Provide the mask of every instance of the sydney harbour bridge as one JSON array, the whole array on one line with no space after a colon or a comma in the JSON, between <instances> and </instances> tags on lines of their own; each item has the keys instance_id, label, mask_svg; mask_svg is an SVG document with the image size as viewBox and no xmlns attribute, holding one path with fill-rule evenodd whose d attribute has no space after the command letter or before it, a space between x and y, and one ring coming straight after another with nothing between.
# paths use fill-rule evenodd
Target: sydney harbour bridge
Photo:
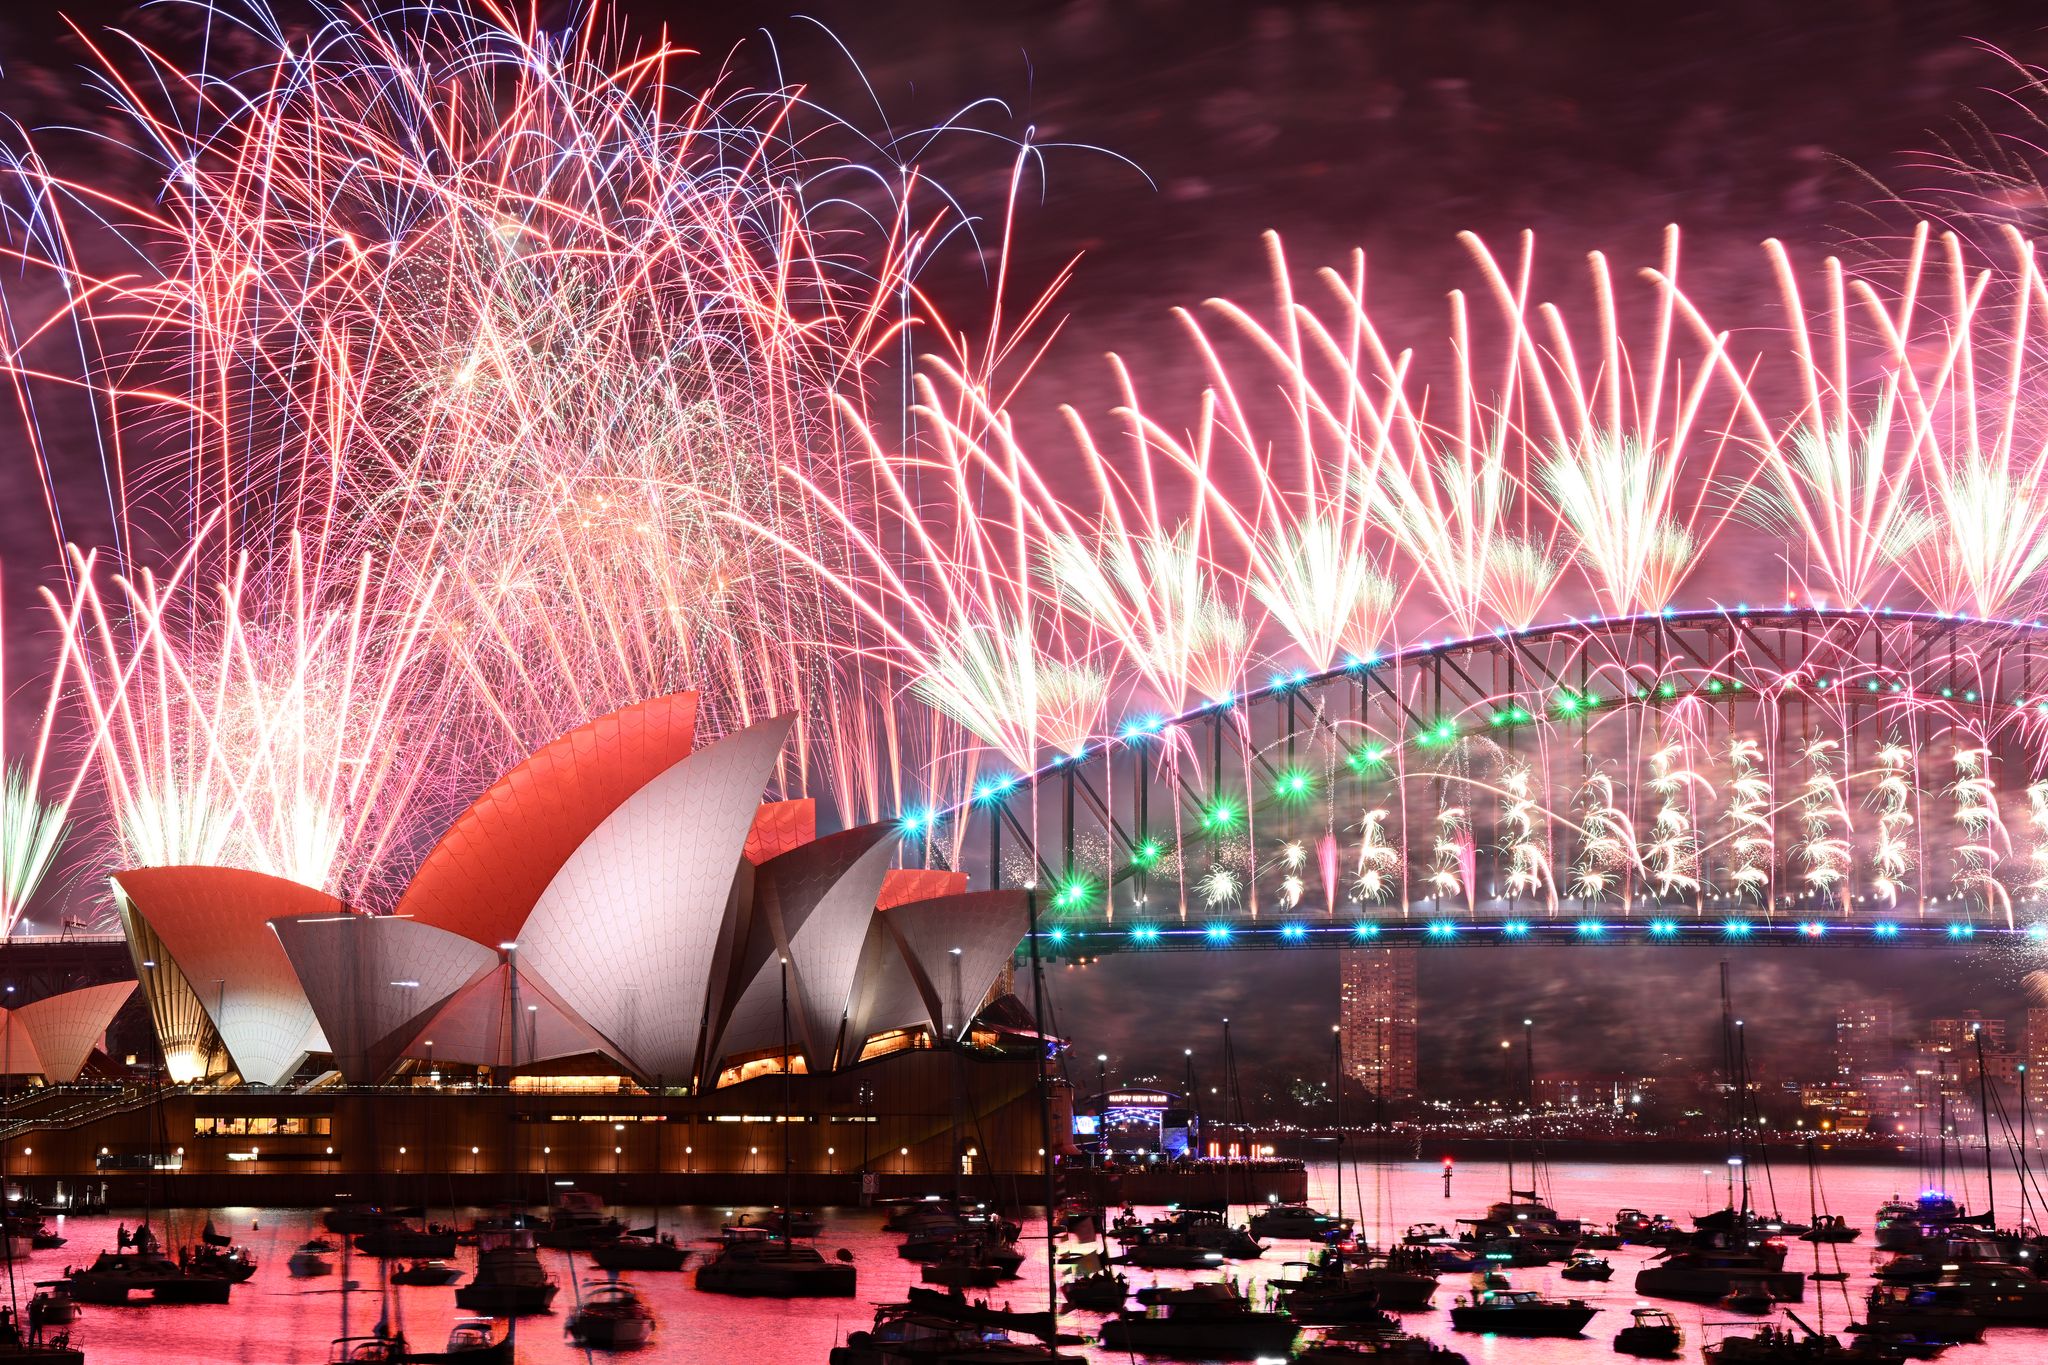
<instances>
[{"instance_id":1,"label":"sydney harbour bridge","mask_svg":"<svg viewBox=\"0 0 2048 1365\"><path fill-rule=\"evenodd\" d=\"M1214 699L1179 716L1128 716L1109 737L1029 773L984 773L958 809L905 817L906 861L953 862L981 884L1035 889L1041 947L1052 953L1473 944L1959 947L2048 940L2048 666L2042 623L1924 612L1739 605L1620 618L1587 618L1423 643L1321 672L1275 676L1260 690Z\"/></svg>"}]
</instances>

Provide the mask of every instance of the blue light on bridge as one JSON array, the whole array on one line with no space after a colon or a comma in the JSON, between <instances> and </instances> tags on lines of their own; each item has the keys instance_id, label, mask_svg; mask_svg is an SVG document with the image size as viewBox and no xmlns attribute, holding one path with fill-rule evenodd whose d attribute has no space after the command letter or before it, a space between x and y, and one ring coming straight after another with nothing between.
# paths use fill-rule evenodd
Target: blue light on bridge
<instances>
[{"instance_id":1,"label":"blue light on bridge","mask_svg":"<svg viewBox=\"0 0 2048 1365\"><path fill-rule=\"evenodd\" d=\"M1973 938L1975 934L1974 926L1969 923L1950 923L1947 927L1947 936L1951 939L1960 940Z\"/></svg>"},{"instance_id":2,"label":"blue light on bridge","mask_svg":"<svg viewBox=\"0 0 2048 1365\"><path fill-rule=\"evenodd\" d=\"M1067 929L1056 927L1049 931L1048 937L1055 946L1065 943L1067 936Z\"/></svg>"},{"instance_id":3,"label":"blue light on bridge","mask_svg":"<svg viewBox=\"0 0 2048 1365\"><path fill-rule=\"evenodd\" d=\"M1121 737L1128 742L1159 734L1163 730L1165 723L1164 718L1157 715L1147 715L1127 721L1121 729Z\"/></svg>"},{"instance_id":4,"label":"blue light on bridge","mask_svg":"<svg viewBox=\"0 0 2048 1365\"><path fill-rule=\"evenodd\" d=\"M1898 937L1899 927L1898 923L1887 921L1880 921L1872 925L1872 932L1875 937L1887 939L1894 939Z\"/></svg>"},{"instance_id":5,"label":"blue light on bridge","mask_svg":"<svg viewBox=\"0 0 2048 1365\"><path fill-rule=\"evenodd\" d=\"M1160 937L1160 931L1156 925L1140 925L1132 928L1131 935L1133 942L1142 945L1156 944Z\"/></svg>"},{"instance_id":6,"label":"blue light on bridge","mask_svg":"<svg viewBox=\"0 0 2048 1365\"><path fill-rule=\"evenodd\" d=\"M1669 938L1676 935L1678 927L1675 921L1668 919L1657 919L1651 921L1648 926L1649 934L1654 938Z\"/></svg>"},{"instance_id":7,"label":"blue light on bridge","mask_svg":"<svg viewBox=\"0 0 2048 1365\"><path fill-rule=\"evenodd\" d=\"M985 804L998 800L1006 795L1017 786L1019 779L1014 775L1006 775L984 781L976 786L975 799L978 803Z\"/></svg>"},{"instance_id":8,"label":"blue light on bridge","mask_svg":"<svg viewBox=\"0 0 2048 1365\"><path fill-rule=\"evenodd\" d=\"M1502 925L1502 932L1504 936L1512 938L1521 938L1527 935L1530 927L1527 921L1519 920L1509 920Z\"/></svg>"},{"instance_id":9,"label":"blue light on bridge","mask_svg":"<svg viewBox=\"0 0 2048 1365\"><path fill-rule=\"evenodd\" d=\"M932 824L931 813L923 809L914 809L904 813L900 818L899 823L904 832L911 835L916 835L922 832Z\"/></svg>"},{"instance_id":10,"label":"blue light on bridge","mask_svg":"<svg viewBox=\"0 0 2048 1365\"><path fill-rule=\"evenodd\" d=\"M1742 919L1733 919L1724 923L1723 931L1726 936L1732 938L1746 938L1751 932L1752 926L1749 921Z\"/></svg>"},{"instance_id":11,"label":"blue light on bridge","mask_svg":"<svg viewBox=\"0 0 2048 1365\"><path fill-rule=\"evenodd\" d=\"M1816 939L1824 936L1827 932L1827 925L1820 921L1805 921L1799 926L1800 932L1803 936Z\"/></svg>"},{"instance_id":12,"label":"blue light on bridge","mask_svg":"<svg viewBox=\"0 0 2048 1365\"><path fill-rule=\"evenodd\" d=\"M1354 936L1361 939L1376 939L1380 933L1380 926L1374 923L1362 921L1354 925Z\"/></svg>"},{"instance_id":13,"label":"blue light on bridge","mask_svg":"<svg viewBox=\"0 0 2048 1365\"><path fill-rule=\"evenodd\" d=\"M1582 938L1599 938L1605 936L1606 926L1602 922L1591 920L1580 920L1577 925L1577 933Z\"/></svg>"},{"instance_id":14,"label":"blue light on bridge","mask_svg":"<svg viewBox=\"0 0 2048 1365\"><path fill-rule=\"evenodd\" d=\"M1427 933L1430 938L1438 940L1448 940L1454 938L1457 932L1457 926L1454 922L1440 920L1431 922L1428 926Z\"/></svg>"},{"instance_id":15,"label":"blue light on bridge","mask_svg":"<svg viewBox=\"0 0 2048 1365\"><path fill-rule=\"evenodd\" d=\"M2026 936L2030 941L2037 942L2048 941L2048 924L2035 923L2027 926L2025 932Z\"/></svg>"},{"instance_id":16,"label":"blue light on bridge","mask_svg":"<svg viewBox=\"0 0 2048 1365\"><path fill-rule=\"evenodd\" d=\"M1206 927L1204 932L1206 940L1212 945L1218 945L1226 943L1231 939L1232 931L1228 925L1220 923L1212 923Z\"/></svg>"},{"instance_id":17,"label":"blue light on bridge","mask_svg":"<svg viewBox=\"0 0 2048 1365\"><path fill-rule=\"evenodd\" d=\"M1302 925L1296 924L1287 924L1281 928L1280 935L1283 940L1292 943L1300 943L1305 939L1306 931Z\"/></svg>"}]
</instances>

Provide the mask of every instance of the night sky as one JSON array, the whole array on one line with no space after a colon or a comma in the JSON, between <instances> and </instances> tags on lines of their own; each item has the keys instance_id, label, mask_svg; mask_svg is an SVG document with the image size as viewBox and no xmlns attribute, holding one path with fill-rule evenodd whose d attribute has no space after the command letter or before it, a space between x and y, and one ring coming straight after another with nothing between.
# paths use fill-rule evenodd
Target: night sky
<instances>
[{"instance_id":1,"label":"night sky","mask_svg":"<svg viewBox=\"0 0 2048 1365\"><path fill-rule=\"evenodd\" d=\"M1469 228L1505 247L1526 226L1542 241L1547 287L1574 288L1584 251L1599 246L1627 267L1652 261L1665 223L1683 223L1691 291L1736 325L1772 304L1758 242L1773 235L1814 256L1896 233L1905 216L1882 205L1887 188L1909 193L1935 178L1926 153L1971 134L1966 108L2005 128L2018 75L2005 57L2048 60L2048 38L2013 5L1872 0L1851 4L1581 5L1439 0L1361 4L1167 0L850 0L793 10L789 4L626 0L622 22L703 49L706 78L725 62L766 83L778 57L783 75L875 136L960 120L986 133L938 137L922 164L969 205L994 214L1011 170L1007 139L1082 146L1048 150L1017 227L1017 288L1033 293L1078 254L1060 335L1016 408L1056 446L1055 403L1098 414L1113 400L1102 353L1114 350L1158 388L1194 380L1192 358L1168 311L1221 294L1260 303L1268 296L1260 233L1279 229L1297 266L1335 263L1354 246L1369 252L1375 317L1417 337L1442 333L1445 289L1473 281L1453 234ZM1710 954L1598 950L1448 952L1424 959L1426 1077L1477 1090L1497 1071L1498 1039L1526 1013L1542 1021L1546 1067L1612 1069L1707 1047L1717 1014ZM1110 1052L1114 1074L1179 1073L1181 1047L1211 1048L1229 1014L1247 1066L1322 1075L1337 997L1334 955L1164 955L1055 971L1055 1006L1080 1055ZM1736 993L1758 1049L1792 1067L1819 1045L1836 1000L1877 989L1923 1017L1973 1003L1991 1013L2019 1005L2016 969L1976 976L1939 954L1755 952L1737 958ZM99 103L77 80L80 50L54 20L60 10L90 28L117 21L172 49L194 40L189 9L8 5L0 15L0 110L29 126L95 123ZM34 488L7 484L0 495L9 605L48 567L50 551ZM928 279L943 307L970 328L986 298L986 258L963 236Z\"/></svg>"}]
</instances>

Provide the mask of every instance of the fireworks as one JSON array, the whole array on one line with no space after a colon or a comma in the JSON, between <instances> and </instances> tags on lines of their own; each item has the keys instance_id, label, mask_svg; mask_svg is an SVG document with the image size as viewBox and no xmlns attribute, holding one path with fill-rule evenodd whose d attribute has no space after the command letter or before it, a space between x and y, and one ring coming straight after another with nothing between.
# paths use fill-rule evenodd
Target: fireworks
<instances>
[{"instance_id":1,"label":"fireworks","mask_svg":"<svg viewBox=\"0 0 2048 1365\"><path fill-rule=\"evenodd\" d=\"M1533 237L1503 257L1474 237L1442 324L1403 334L1368 306L1366 258L1303 274L1269 237L1270 300L1180 313L1194 394L1113 361L1114 410L1022 412L1058 285L1013 310L1008 217L984 336L954 330L917 287L926 259L965 219L921 174L784 91L693 84L682 49L608 50L603 19L554 35L483 8L333 13L296 41L252 1L245 15L273 50L235 75L185 70L152 49L102 57L103 80L144 159L146 193L64 178L33 140L8 161L10 373L29 413L67 405L105 453L96 484L31 425L20 463L45 492L62 572L44 590L56 649L32 752L0 776L0 914L11 927L70 837L93 842L86 864L218 862L263 869L374 907L447 818L515 758L590 718L659 693L696 689L709 733L795 713L780 790L825 795L840 823L903 818L919 858L962 866L959 811L1025 791L1031 863L1108 892L1133 849L1189 836L1139 862L1207 911L1325 903L1669 902L1959 895L2010 910L1994 751L2015 741L1880 662L1837 681L1892 707L1873 743L1825 706L1781 732L1600 719L1735 675L1705 654L1579 655L1541 684L1515 663L1495 695L1449 704L1406 664L1429 639L1673 612L1694 600L1766 595L1753 528L1768 530L1798 591L1842 607L2030 620L2048 568L2048 457L2038 368L2048 291L2030 244L2008 233L1994 267L1923 227L1893 259L1805 274L1776 242L1756 262L1784 307L1777 330L1726 332L1681 285L1678 231L1647 270L1587 258L1584 297L1542 298ZM1140 812L1074 774L1129 735L1148 739L1173 778L1172 806ZM1928 743L1954 748L1952 868L1926 855ZM1357 678L1353 703L1300 692L1275 739L1242 704L1262 686ZM1043 837L1036 774L1067 772L1063 839ZM1765 685L1787 687L1835 666L1792 643ZM1076 801L1138 831L1075 845ZM1332 791L1349 771L1363 795L1341 809ZM2039 689L1977 659L2005 692ZM1237 800L1227 842L1207 816Z\"/></svg>"}]
</instances>

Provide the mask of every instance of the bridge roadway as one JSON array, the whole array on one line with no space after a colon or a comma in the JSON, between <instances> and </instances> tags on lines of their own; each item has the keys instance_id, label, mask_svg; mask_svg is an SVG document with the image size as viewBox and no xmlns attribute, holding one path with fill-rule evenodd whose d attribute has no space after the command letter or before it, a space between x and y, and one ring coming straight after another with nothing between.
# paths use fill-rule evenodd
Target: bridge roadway
<instances>
[{"instance_id":1,"label":"bridge roadway","mask_svg":"<svg viewBox=\"0 0 2048 1365\"><path fill-rule=\"evenodd\" d=\"M1175 923L1152 921L1120 925L1103 920L1039 926L1040 950L1054 958L1092 957L1112 952L1223 951L1414 947L1437 951L1461 947L1639 947L1731 949L1781 948L1788 949L1866 948L1971 951L2001 948L2038 955L2048 964L2048 923L1994 925L1929 917L1804 920L1784 917L1485 919L1446 917L1346 922L1281 918Z\"/></svg>"}]
</instances>

